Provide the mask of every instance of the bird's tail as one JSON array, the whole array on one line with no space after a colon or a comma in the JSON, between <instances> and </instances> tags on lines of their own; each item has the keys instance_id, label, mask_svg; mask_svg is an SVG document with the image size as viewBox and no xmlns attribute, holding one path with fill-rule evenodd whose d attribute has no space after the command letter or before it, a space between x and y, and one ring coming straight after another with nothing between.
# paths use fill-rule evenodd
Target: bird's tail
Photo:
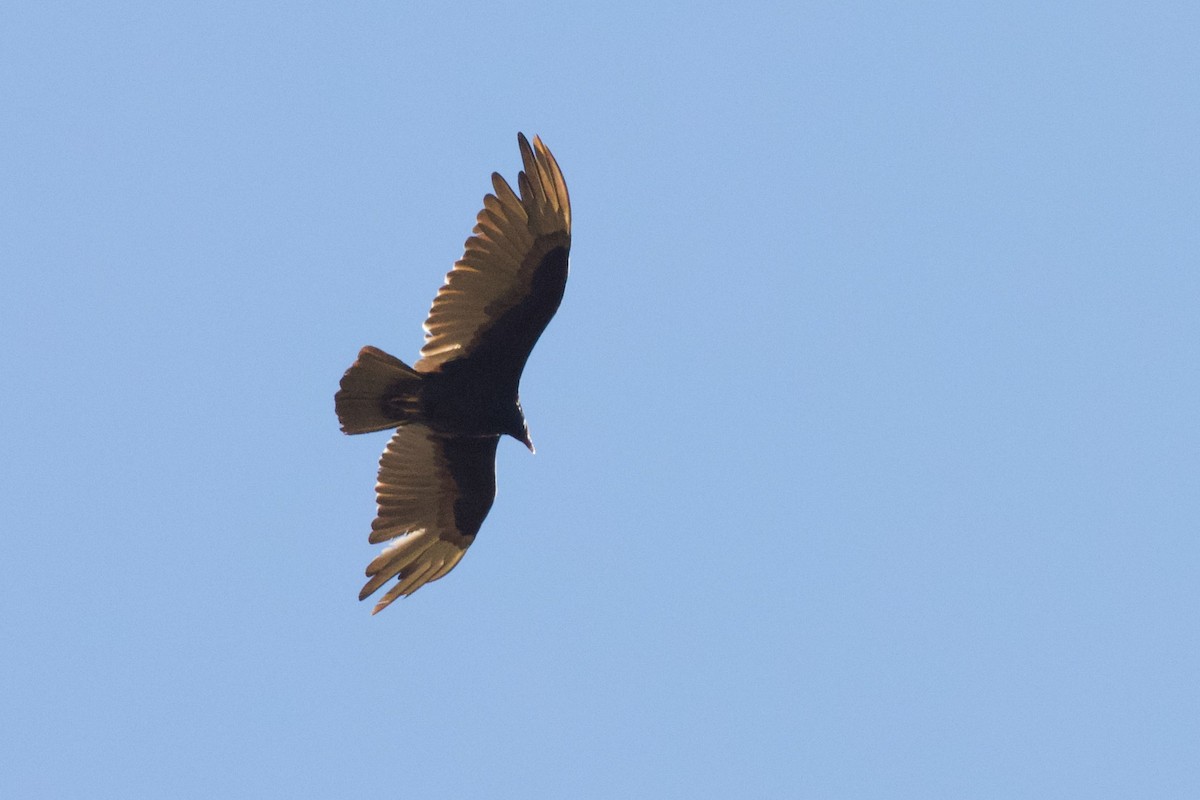
<instances>
[{"instance_id":1,"label":"bird's tail","mask_svg":"<svg viewBox=\"0 0 1200 800\"><path fill-rule=\"evenodd\" d=\"M342 431L348 434L356 434L394 428L420 417L420 392L422 375L398 359L376 348L368 346L363 348L354 364L347 370L340 383L340 389L335 396L335 407Z\"/></svg>"}]
</instances>

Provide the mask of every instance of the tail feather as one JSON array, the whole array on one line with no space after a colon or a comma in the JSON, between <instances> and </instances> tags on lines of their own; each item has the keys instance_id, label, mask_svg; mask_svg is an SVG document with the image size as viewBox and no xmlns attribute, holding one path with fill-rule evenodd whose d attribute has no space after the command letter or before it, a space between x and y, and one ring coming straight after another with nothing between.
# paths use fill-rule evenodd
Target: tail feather
<instances>
[{"instance_id":1,"label":"tail feather","mask_svg":"<svg viewBox=\"0 0 1200 800\"><path fill-rule=\"evenodd\" d=\"M403 362L379 349L369 346L363 348L354 364L347 370L340 383L340 389L335 396L335 408L343 431L350 435L394 428L420 416L421 375Z\"/></svg>"}]
</instances>

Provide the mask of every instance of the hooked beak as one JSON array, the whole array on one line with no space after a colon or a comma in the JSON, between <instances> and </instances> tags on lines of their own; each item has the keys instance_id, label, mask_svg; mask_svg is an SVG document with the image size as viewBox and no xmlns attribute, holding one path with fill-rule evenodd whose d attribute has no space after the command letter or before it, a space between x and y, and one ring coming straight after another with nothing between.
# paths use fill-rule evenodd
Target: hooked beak
<instances>
[{"instance_id":1,"label":"hooked beak","mask_svg":"<svg viewBox=\"0 0 1200 800\"><path fill-rule=\"evenodd\" d=\"M532 454L536 454L535 448L531 440L527 426L523 432L523 436L520 441L527 447Z\"/></svg>"}]
</instances>

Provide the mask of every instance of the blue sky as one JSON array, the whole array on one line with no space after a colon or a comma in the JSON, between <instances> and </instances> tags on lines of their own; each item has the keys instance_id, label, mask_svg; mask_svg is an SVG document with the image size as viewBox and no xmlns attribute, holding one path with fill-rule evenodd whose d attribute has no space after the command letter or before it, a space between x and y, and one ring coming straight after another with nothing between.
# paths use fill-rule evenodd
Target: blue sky
<instances>
[{"instance_id":1,"label":"blue sky","mask_svg":"<svg viewBox=\"0 0 1200 800\"><path fill-rule=\"evenodd\" d=\"M240 797L897 797L1200 797L1200 351L1200 13L1194 3L752 3L703 9L690 4L377 4L22 4L7 8L0 30L0 380L5 400L0 525L0 795L25 798ZM528 365L521 393L538 454L501 442L498 500L476 543L454 573L374 617L358 602L382 435L343 437L331 404L339 377L364 343L413 359L430 300L469 232L491 171L517 173L516 131L541 135L559 159L573 196L574 242L567 297Z\"/></svg>"}]
</instances>

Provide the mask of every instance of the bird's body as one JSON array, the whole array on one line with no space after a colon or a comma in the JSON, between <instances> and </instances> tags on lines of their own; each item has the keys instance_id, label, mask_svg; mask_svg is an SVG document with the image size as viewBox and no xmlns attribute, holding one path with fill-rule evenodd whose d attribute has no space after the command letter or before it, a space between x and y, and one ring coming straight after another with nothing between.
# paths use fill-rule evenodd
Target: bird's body
<instances>
[{"instance_id":1,"label":"bird's body","mask_svg":"<svg viewBox=\"0 0 1200 800\"><path fill-rule=\"evenodd\" d=\"M559 306L566 283L570 242L570 203L560 169L547 148L535 137L533 147L519 134L524 169L518 176L519 197L497 173L492 176L495 193L487 195L462 259L451 269L430 310L420 359L411 367L375 347L365 347L343 378L334 402L343 431L350 434L397 428L381 459L377 491L379 509L370 542L393 541L367 568L369 579L359 598L365 598L394 576L399 580L375 607L375 612L445 574L456 565L475 536L495 497L495 451L500 436L509 435L533 449L519 398L519 380L531 350Z\"/></svg>"}]
</instances>

